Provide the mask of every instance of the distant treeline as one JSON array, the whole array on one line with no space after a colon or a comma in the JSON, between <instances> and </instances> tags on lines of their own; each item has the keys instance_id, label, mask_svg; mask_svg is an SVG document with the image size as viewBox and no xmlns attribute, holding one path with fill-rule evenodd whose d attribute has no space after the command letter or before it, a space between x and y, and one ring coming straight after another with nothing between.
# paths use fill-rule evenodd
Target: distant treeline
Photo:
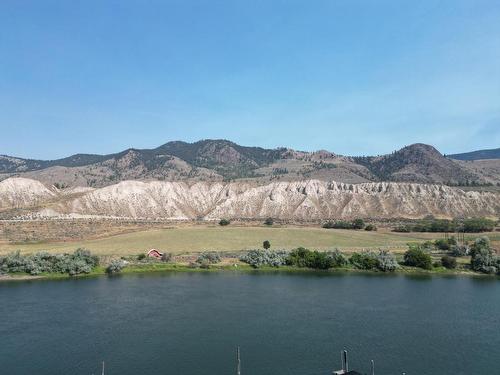
<instances>
[{"instance_id":1,"label":"distant treeline","mask_svg":"<svg viewBox=\"0 0 500 375\"><path fill-rule=\"evenodd\" d=\"M323 228L330 229L350 229L357 230L364 229L368 231L375 231L378 229L372 224L366 224L363 219L358 218L351 221L340 220L336 221L328 221L322 225Z\"/></svg>"},{"instance_id":2,"label":"distant treeline","mask_svg":"<svg viewBox=\"0 0 500 375\"><path fill-rule=\"evenodd\" d=\"M445 219L425 218L427 219L417 220L410 223L399 225L393 228L393 232L446 232L451 233L456 232L477 233L493 231L497 223L492 220L484 218L475 218L459 219L449 220ZM333 221L331 220L324 223L321 227L328 229L348 229L357 230L364 229L368 231L373 231L378 229L372 224L366 224L363 219L358 218L351 221L341 220Z\"/></svg>"},{"instance_id":3,"label":"distant treeline","mask_svg":"<svg viewBox=\"0 0 500 375\"><path fill-rule=\"evenodd\" d=\"M496 222L492 220L484 218L471 218L467 219L456 219L452 220L440 219L426 219L420 220L414 223L401 225L394 228L393 231L398 232L446 232L450 233L457 232L476 233L493 231L496 225Z\"/></svg>"}]
</instances>

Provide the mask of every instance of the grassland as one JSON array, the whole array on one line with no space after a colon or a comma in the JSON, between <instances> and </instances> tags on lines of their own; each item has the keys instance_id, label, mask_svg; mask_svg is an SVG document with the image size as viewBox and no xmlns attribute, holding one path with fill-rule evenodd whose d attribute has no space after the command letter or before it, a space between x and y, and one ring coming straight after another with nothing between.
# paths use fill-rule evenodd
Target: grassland
<instances>
[{"instance_id":1,"label":"grassland","mask_svg":"<svg viewBox=\"0 0 500 375\"><path fill-rule=\"evenodd\" d=\"M0 238L0 254L5 254L14 250L20 250L24 253L30 253L41 250L56 252L72 251L79 247L84 247L99 255L108 255L123 256L141 253L151 248L156 248L176 254L181 254L211 250L224 251L229 252L260 248L264 240L269 240L275 249L291 249L300 246L321 250L331 249L337 247L347 252L367 248L386 248L396 252L405 250L407 242L417 242L442 237L442 234L424 233L394 233L387 230L380 230L376 232L325 229L314 227L292 227L236 226L222 227L215 225L198 225L184 226L180 225L171 227L147 229L141 228L135 231L96 238L88 238L69 241L58 241L54 240L33 242L16 242L8 241L4 238ZM494 233L489 236L494 240L500 240L500 233Z\"/></svg>"}]
</instances>

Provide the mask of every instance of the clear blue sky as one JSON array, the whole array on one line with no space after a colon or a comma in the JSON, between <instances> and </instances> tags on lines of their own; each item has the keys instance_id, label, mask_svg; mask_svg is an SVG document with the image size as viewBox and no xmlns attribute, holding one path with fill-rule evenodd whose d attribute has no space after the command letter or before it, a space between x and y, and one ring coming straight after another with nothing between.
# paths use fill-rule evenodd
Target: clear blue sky
<instances>
[{"instance_id":1,"label":"clear blue sky","mask_svg":"<svg viewBox=\"0 0 500 375\"><path fill-rule=\"evenodd\" d=\"M130 147L154 147L170 140L194 141L205 138L226 138L242 144L268 147L287 146L304 150L327 149L338 153L359 155L385 153L414 142L431 143L446 153L500 147L500 1L446 1L270 0L194 1L2 0L0 4L0 153L35 158L55 158L78 152L111 153Z\"/></svg>"}]
</instances>

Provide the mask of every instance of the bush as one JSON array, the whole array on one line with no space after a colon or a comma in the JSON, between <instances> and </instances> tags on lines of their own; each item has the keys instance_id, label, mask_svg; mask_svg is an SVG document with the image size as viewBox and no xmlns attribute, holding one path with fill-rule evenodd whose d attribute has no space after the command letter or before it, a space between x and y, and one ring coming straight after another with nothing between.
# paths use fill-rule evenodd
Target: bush
<instances>
[{"instance_id":1,"label":"bush","mask_svg":"<svg viewBox=\"0 0 500 375\"><path fill-rule=\"evenodd\" d=\"M472 218L463 220L462 225L461 231L466 232L472 233L487 232L493 231L497 222L488 219L482 218Z\"/></svg>"},{"instance_id":2,"label":"bush","mask_svg":"<svg viewBox=\"0 0 500 375\"><path fill-rule=\"evenodd\" d=\"M171 261L172 257L172 254L168 252L164 252L161 257L161 261L166 263Z\"/></svg>"},{"instance_id":3,"label":"bush","mask_svg":"<svg viewBox=\"0 0 500 375\"><path fill-rule=\"evenodd\" d=\"M146 255L143 253L142 253L137 256L137 260L142 260L146 258Z\"/></svg>"},{"instance_id":4,"label":"bush","mask_svg":"<svg viewBox=\"0 0 500 375\"><path fill-rule=\"evenodd\" d=\"M471 252L471 268L475 271L486 273L495 273L499 272L500 268L500 259L495 253L492 248L488 237L480 237L475 240L471 247L470 254Z\"/></svg>"},{"instance_id":5,"label":"bush","mask_svg":"<svg viewBox=\"0 0 500 375\"><path fill-rule=\"evenodd\" d=\"M385 250L380 250L379 255L378 253L377 258L378 262L377 267L380 271L387 272L392 272L396 270L399 266L399 265L394 255Z\"/></svg>"},{"instance_id":6,"label":"bush","mask_svg":"<svg viewBox=\"0 0 500 375\"><path fill-rule=\"evenodd\" d=\"M350 262L355 268L365 270L372 270L378 268L378 261L376 253L372 251L364 251L360 253L354 253L349 260Z\"/></svg>"},{"instance_id":7,"label":"bush","mask_svg":"<svg viewBox=\"0 0 500 375\"><path fill-rule=\"evenodd\" d=\"M426 251L421 248L423 247L416 245L418 246L410 246L409 250L404 254L404 264L408 266L417 267L428 270L432 269L432 260L430 255Z\"/></svg>"},{"instance_id":8,"label":"bush","mask_svg":"<svg viewBox=\"0 0 500 375\"><path fill-rule=\"evenodd\" d=\"M322 226L322 228L329 229L330 229L334 228L335 222L331 221L329 221L325 222Z\"/></svg>"},{"instance_id":9,"label":"bush","mask_svg":"<svg viewBox=\"0 0 500 375\"><path fill-rule=\"evenodd\" d=\"M273 218L267 218L264 222L265 225L271 226L275 223L274 222Z\"/></svg>"},{"instance_id":10,"label":"bush","mask_svg":"<svg viewBox=\"0 0 500 375\"><path fill-rule=\"evenodd\" d=\"M327 252L312 251L305 248L301 247L293 250L289 255L286 261L287 264L292 266L316 269L321 269L325 270L331 268L344 266L347 264L347 260L338 250Z\"/></svg>"},{"instance_id":11,"label":"bush","mask_svg":"<svg viewBox=\"0 0 500 375\"><path fill-rule=\"evenodd\" d=\"M309 268L326 270L333 267L333 260L324 252L319 252L315 250L315 251L310 252L307 258L307 267Z\"/></svg>"},{"instance_id":12,"label":"bush","mask_svg":"<svg viewBox=\"0 0 500 375\"><path fill-rule=\"evenodd\" d=\"M491 250L491 244L489 238L485 236L482 237L476 238L470 249L470 254L473 258L476 253L477 253L484 249L489 250L487 251Z\"/></svg>"},{"instance_id":13,"label":"bush","mask_svg":"<svg viewBox=\"0 0 500 375\"><path fill-rule=\"evenodd\" d=\"M26 272L26 257L21 256L20 251L16 251L4 257L0 258L1 267L4 273Z\"/></svg>"},{"instance_id":14,"label":"bush","mask_svg":"<svg viewBox=\"0 0 500 375\"><path fill-rule=\"evenodd\" d=\"M222 260L221 259L220 255L216 252L205 252L201 254L200 254L195 262L201 265L206 264L214 264L218 263Z\"/></svg>"},{"instance_id":15,"label":"bush","mask_svg":"<svg viewBox=\"0 0 500 375\"><path fill-rule=\"evenodd\" d=\"M78 248L71 257L75 259L83 261L93 268L94 267L95 267L99 264L99 260L98 256L92 255L90 251L83 248Z\"/></svg>"},{"instance_id":16,"label":"bush","mask_svg":"<svg viewBox=\"0 0 500 375\"><path fill-rule=\"evenodd\" d=\"M364 220L362 219L355 219L352 223L352 228L355 229L363 229L365 226Z\"/></svg>"},{"instance_id":17,"label":"bush","mask_svg":"<svg viewBox=\"0 0 500 375\"><path fill-rule=\"evenodd\" d=\"M471 259L471 268L475 271L486 273L496 273L500 267L500 263L498 257L489 249L482 249L477 251Z\"/></svg>"},{"instance_id":18,"label":"bush","mask_svg":"<svg viewBox=\"0 0 500 375\"><path fill-rule=\"evenodd\" d=\"M222 219L219 221L219 225L222 226L226 226L230 224L230 220L226 219Z\"/></svg>"},{"instance_id":19,"label":"bush","mask_svg":"<svg viewBox=\"0 0 500 375\"><path fill-rule=\"evenodd\" d=\"M15 273L17 272L28 273L32 275L37 275L43 273L66 273L70 275L75 275L83 273L90 273L99 263L97 256L91 255L90 251L83 249L78 249L72 254L61 254L53 255L44 251L36 253L32 255L22 256L19 251L0 258L0 269L5 273Z\"/></svg>"},{"instance_id":20,"label":"bush","mask_svg":"<svg viewBox=\"0 0 500 375\"><path fill-rule=\"evenodd\" d=\"M377 231L377 227L376 226L372 224L368 224L367 226L366 224L365 231Z\"/></svg>"},{"instance_id":21,"label":"bush","mask_svg":"<svg viewBox=\"0 0 500 375\"><path fill-rule=\"evenodd\" d=\"M336 250L326 252L327 255L331 260L332 267L336 268L341 267L345 267L349 262L346 256L343 254L337 249L334 249Z\"/></svg>"},{"instance_id":22,"label":"bush","mask_svg":"<svg viewBox=\"0 0 500 375\"><path fill-rule=\"evenodd\" d=\"M268 249L271 247L270 241L266 240L263 243L263 248L267 250Z\"/></svg>"},{"instance_id":23,"label":"bush","mask_svg":"<svg viewBox=\"0 0 500 375\"><path fill-rule=\"evenodd\" d=\"M434 241L434 245L437 249L446 251L450 250L450 245L447 239L437 239Z\"/></svg>"},{"instance_id":24,"label":"bush","mask_svg":"<svg viewBox=\"0 0 500 375\"><path fill-rule=\"evenodd\" d=\"M288 255L288 252L284 251L274 251L265 249L267 250L251 250L244 255L240 257L240 260L250 265L255 268L266 266L278 267L286 264Z\"/></svg>"},{"instance_id":25,"label":"bush","mask_svg":"<svg viewBox=\"0 0 500 375\"><path fill-rule=\"evenodd\" d=\"M457 262L455 258L451 256L446 255L441 258L441 262L442 266L448 269L455 269L457 266Z\"/></svg>"},{"instance_id":26,"label":"bush","mask_svg":"<svg viewBox=\"0 0 500 375\"><path fill-rule=\"evenodd\" d=\"M398 226L393 229L392 231L394 232L407 233L411 232L411 227L407 225L401 225L403 226Z\"/></svg>"},{"instance_id":27,"label":"bush","mask_svg":"<svg viewBox=\"0 0 500 375\"><path fill-rule=\"evenodd\" d=\"M366 226L363 219L356 219L352 221L351 222L342 220L333 222L334 221L329 221L325 223L324 223L322 227L328 229L362 229Z\"/></svg>"},{"instance_id":28,"label":"bush","mask_svg":"<svg viewBox=\"0 0 500 375\"><path fill-rule=\"evenodd\" d=\"M107 265L106 272L108 274L114 274L119 273L122 271L126 264L123 260L112 260L108 266Z\"/></svg>"},{"instance_id":29,"label":"bush","mask_svg":"<svg viewBox=\"0 0 500 375\"><path fill-rule=\"evenodd\" d=\"M455 257L460 257L468 255L470 252L470 250L469 246L465 245L455 245L451 247L451 249L450 254Z\"/></svg>"},{"instance_id":30,"label":"bush","mask_svg":"<svg viewBox=\"0 0 500 375\"><path fill-rule=\"evenodd\" d=\"M200 262L196 262L198 263L200 268L205 269L209 269L211 264L211 262L210 261L206 259L202 259Z\"/></svg>"}]
</instances>

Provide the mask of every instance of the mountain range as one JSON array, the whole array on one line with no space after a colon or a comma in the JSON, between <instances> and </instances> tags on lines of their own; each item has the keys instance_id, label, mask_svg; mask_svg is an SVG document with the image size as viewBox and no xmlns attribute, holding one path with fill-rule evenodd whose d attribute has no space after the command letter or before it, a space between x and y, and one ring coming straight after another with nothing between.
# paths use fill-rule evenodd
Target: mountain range
<instances>
[{"instance_id":1,"label":"mountain range","mask_svg":"<svg viewBox=\"0 0 500 375\"><path fill-rule=\"evenodd\" d=\"M500 149L444 156L432 146L423 144L413 144L387 155L354 157L338 155L328 151L305 152L284 148L270 149L242 146L226 140L202 140L192 143L173 141L153 149L129 149L109 155L77 154L59 160L33 160L4 155L0 156L0 181L12 177L24 177L39 181L48 186L53 185L59 188L79 187L105 187L125 180L187 182L225 182L237 180L262 184L279 181L298 181L308 179L339 182L352 184L372 182L406 182L457 185L500 185Z\"/></svg>"}]
</instances>

